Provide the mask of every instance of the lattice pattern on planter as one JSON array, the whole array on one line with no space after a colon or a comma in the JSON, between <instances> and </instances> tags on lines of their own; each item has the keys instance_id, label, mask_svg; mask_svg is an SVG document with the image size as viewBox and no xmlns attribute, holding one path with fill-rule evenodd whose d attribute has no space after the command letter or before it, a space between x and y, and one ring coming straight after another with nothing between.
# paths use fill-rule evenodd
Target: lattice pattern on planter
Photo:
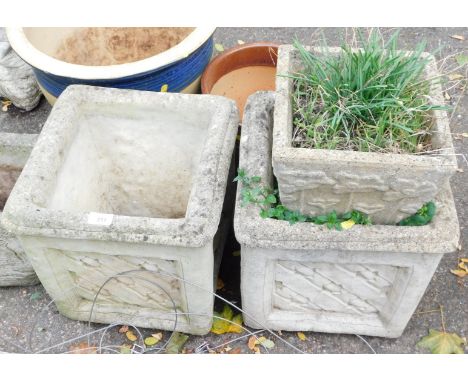
<instances>
[{"instance_id":1,"label":"lattice pattern on planter","mask_svg":"<svg viewBox=\"0 0 468 382\"><path fill-rule=\"evenodd\" d=\"M138 308L157 310L161 312L174 312L174 307L171 298L174 302L178 311L187 311L182 296L183 289L179 280L172 277L164 276L164 274L179 274L176 261L153 258L142 258L119 255L109 256L92 253L53 250L60 258L61 267L65 268L76 287L75 294L88 302L92 302L102 285L111 277L123 272L134 270L151 271L153 272L135 272L125 276L120 276L107 282L101 290L96 300L97 305L117 305L134 306Z\"/></svg>"},{"instance_id":2,"label":"lattice pattern on planter","mask_svg":"<svg viewBox=\"0 0 468 382\"><path fill-rule=\"evenodd\" d=\"M367 214L376 221L382 218L379 214L385 211L392 211L392 216L388 220L398 221L409 215L414 213L425 203L433 198L438 189L435 183L418 179L409 179L403 178L395 179L391 176L357 174L355 169L348 171L337 169L330 169L326 171L303 170L301 171L289 170L277 164L275 168L275 174L278 178L281 201L287 204L288 208L299 211L313 216L329 212L333 210L342 213L355 209Z\"/></svg>"},{"instance_id":3,"label":"lattice pattern on planter","mask_svg":"<svg viewBox=\"0 0 468 382\"><path fill-rule=\"evenodd\" d=\"M319 312L348 313L354 316L373 315L378 314L389 301L395 279L401 267L389 265L369 264L340 264L313 262L277 261L275 268L275 284L273 288L273 296L272 300L273 310L280 310L292 312Z\"/></svg>"}]
</instances>

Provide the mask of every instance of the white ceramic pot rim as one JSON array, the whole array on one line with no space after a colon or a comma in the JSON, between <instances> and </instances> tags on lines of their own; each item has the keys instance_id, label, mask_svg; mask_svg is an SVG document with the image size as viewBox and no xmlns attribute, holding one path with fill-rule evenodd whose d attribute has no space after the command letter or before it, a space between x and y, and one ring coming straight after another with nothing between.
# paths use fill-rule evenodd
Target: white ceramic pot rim
<instances>
[{"instance_id":1,"label":"white ceramic pot rim","mask_svg":"<svg viewBox=\"0 0 468 382\"><path fill-rule=\"evenodd\" d=\"M167 50L154 56L141 60L129 63L115 65L101 66L88 66L68 63L54 58L42 52L33 46L27 38L24 32L23 28L6 28L7 37L12 47L19 56L30 65L42 71L59 76L90 80L95 79L112 79L131 76L136 74L151 71L166 66L179 60L187 57L207 41L214 32L216 28L212 27L197 27L194 31L178 44Z\"/></svg>"}]
</instances>

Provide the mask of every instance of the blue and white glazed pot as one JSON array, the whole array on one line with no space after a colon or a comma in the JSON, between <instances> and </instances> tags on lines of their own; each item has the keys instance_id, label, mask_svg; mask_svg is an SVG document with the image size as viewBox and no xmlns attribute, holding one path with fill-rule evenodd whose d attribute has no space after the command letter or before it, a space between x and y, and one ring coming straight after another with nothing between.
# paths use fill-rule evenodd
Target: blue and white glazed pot
<instances>
[{"instance_id":1,"label":"blue and white glazed pot","mask_svg":"<svg viewBox=\"0 0 468 382\"><path fill-rule=\"evenodd\" d=\"M56 99L67 86L73 84L84 84L98 86L141 90L192 93L199 93L200 78L205 68L211 59L213 50L213 35L215 28L209 27L203 27L195 28L184 40L169 49L158 54L138 61L114 65L92 66L73 64L56 59L52 55L57 49L61 42L75 32L79 28L51 28L34 27L30 28L6 28L7 36L12 47L23 60L32 66L40 87L49 102L53 104Z\"/></svg>"}]
</instances>

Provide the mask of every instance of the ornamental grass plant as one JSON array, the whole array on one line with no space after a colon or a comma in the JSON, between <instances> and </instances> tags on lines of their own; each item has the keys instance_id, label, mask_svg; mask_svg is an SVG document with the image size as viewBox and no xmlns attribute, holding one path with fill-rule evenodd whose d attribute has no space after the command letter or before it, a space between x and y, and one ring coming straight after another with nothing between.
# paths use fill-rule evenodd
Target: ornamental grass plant
<instances>
[{"instance_id":1,"label":"ornamental grass plant","mask_svg":"<svg viewBox=\"0 0 468 382\"><path fill-rule=\"evenodd\" d=\"M317 52L311 52L296 41L294 45L298 49L303 68L300 72L287 75L294 79L293 102L293 146L306 148L346 150L389 153L419 153L431 150L432 111L446 109L446 106L434 103L429 96L429 91L434 78L426 78L425 68L431 57L424 53L425 43L421 42L412 52L398 50L398 32L394 33L385 44L377 32L372 32L366 40L360 35L362 49L355 49L349 44L343 44L339 53L326 47Z\"/></svg>"}]
</instances>

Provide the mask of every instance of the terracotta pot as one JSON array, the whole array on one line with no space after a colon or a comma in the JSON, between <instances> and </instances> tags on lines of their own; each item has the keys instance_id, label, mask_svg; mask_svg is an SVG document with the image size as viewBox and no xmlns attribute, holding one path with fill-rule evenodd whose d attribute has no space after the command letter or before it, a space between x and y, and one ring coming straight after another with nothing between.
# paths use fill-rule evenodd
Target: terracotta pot
<instances>
[{"instance_id":1,"label":"terracotta pot","mask_svg":"<svg viewBox=\"0 0 468 382\"><path fill-rule=\"evenodd\" d=\"M240 45L226 51L215 58L206 68L201 79L201 89L203 94L210 94L215 83L223 76L237 69L252 66L265 66L276 67L277 60L278 44L270 42L258 42L248 44ZM254 91L261 90L274 90L272 89L265 89L260 87Z\"/></svg>"}]
</instances>

